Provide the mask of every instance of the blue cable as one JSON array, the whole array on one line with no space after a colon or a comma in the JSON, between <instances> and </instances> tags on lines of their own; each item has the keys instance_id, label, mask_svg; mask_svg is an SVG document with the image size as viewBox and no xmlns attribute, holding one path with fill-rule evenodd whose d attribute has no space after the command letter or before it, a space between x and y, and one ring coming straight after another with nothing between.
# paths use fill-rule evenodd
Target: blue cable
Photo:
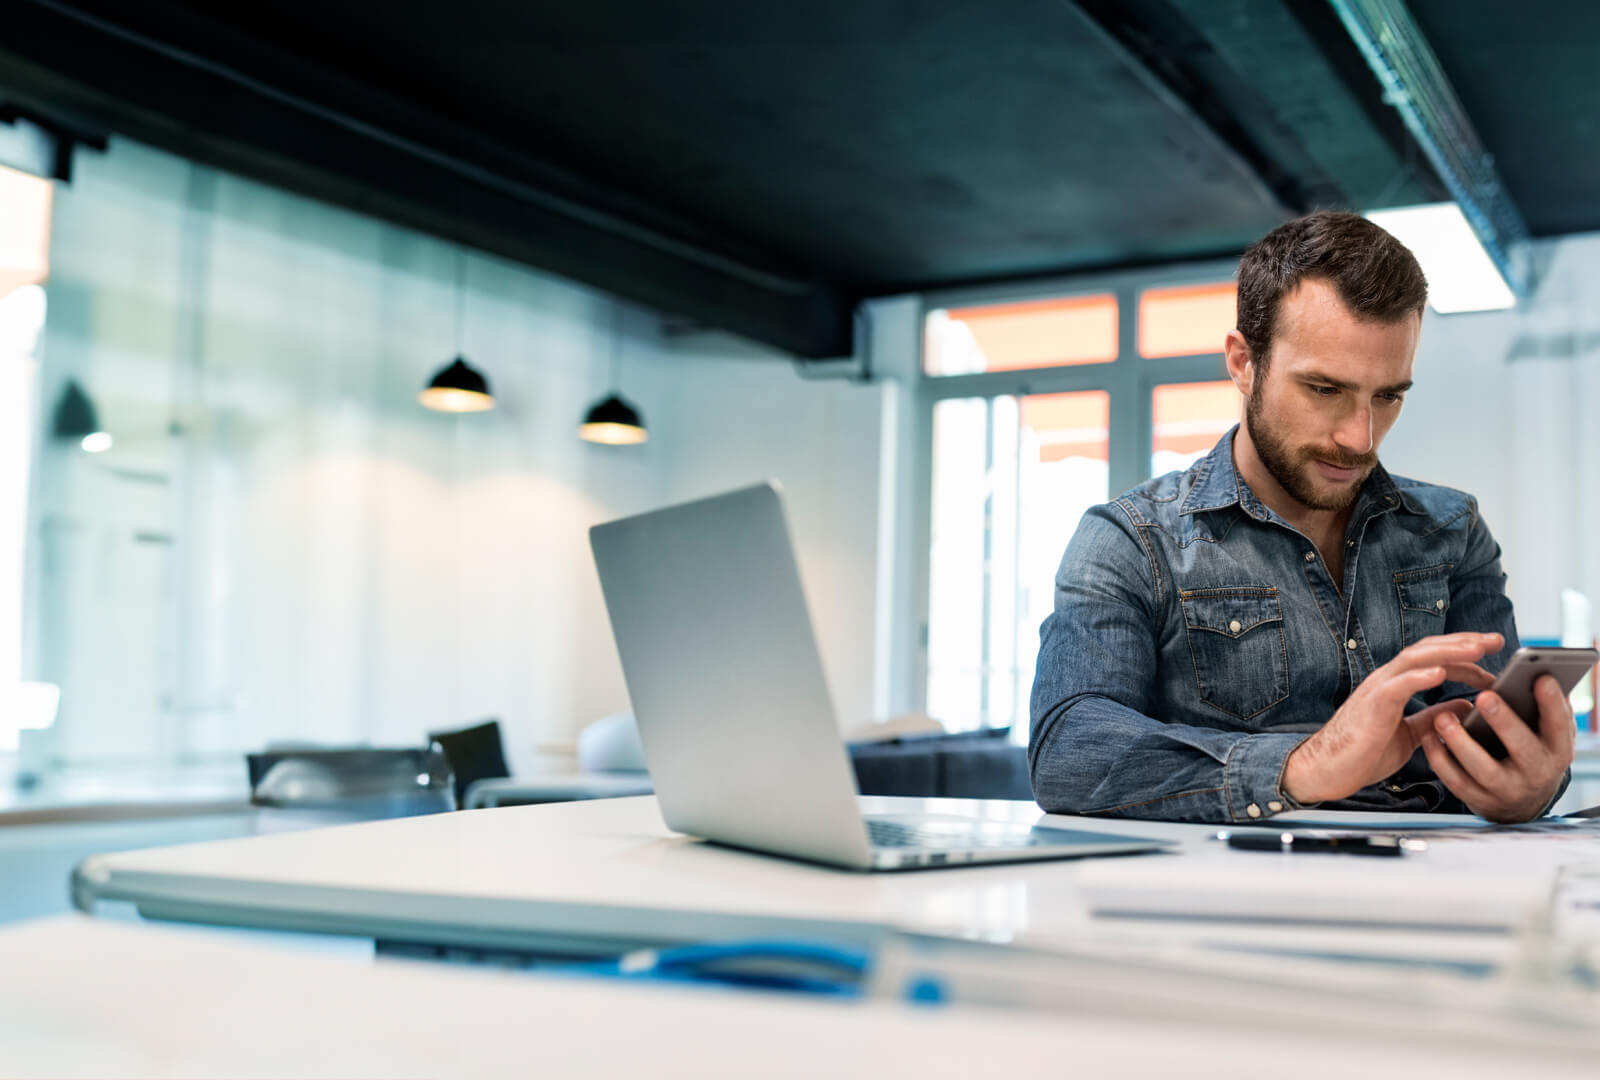
<instances>
[{"instance_id":1,"label":"blue cable","mask_svg":"<svg viewBox=\"0 0 1600 1080\"><path fill-rule=\"evenodd\" d=\"M697 944L659 950L649 949L627 953L614 960L567 966L557 970L580 974L604 975L629 979L708 983L848 996L860 993L860 983L870 970L871 958L867 950L827 944L792 940L757 940L715 944Z\"/></svg>"}]
</instances>

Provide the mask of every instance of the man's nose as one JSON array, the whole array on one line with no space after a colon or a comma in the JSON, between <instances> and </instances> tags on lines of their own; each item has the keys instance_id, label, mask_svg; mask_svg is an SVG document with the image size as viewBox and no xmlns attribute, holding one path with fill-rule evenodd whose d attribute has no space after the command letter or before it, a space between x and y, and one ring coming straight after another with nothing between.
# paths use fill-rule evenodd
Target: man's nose
<instances>
[{"instance_id":1,"label":"man's nose","mask_svg":"<svg viewBox=\"0 0 1600 1080\"><path fill-rule=\"evenodd\" d=\"M1354 409L1336 429L1334 437L1340 448L1350 453L1363 455L1371 452L1373 446L1372 411L1369 407Z\"/></svg>"}]
</instances>

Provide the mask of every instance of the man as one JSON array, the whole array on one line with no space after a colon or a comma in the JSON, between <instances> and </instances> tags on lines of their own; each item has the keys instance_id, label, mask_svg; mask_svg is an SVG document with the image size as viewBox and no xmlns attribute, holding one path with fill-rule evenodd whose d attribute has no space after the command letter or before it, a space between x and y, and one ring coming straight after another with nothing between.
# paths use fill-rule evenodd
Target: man
<instances>
[{"instance_id":1,"label":"man","mask_svg":"<svg viewBox=\"0 0 1600 1080\"><path fill-rule=\"evenodd\" d=\"M1028 757L1036 799L1048 811L1213 822L1250 820L1312 805L1365 810L1472 812L1500 822L1539 817L1563 790L1574 750L1571 708L1549 676L1536 687L1542 719L1536 735L1487 687L1518 644L1497 546L1469 495L1387 474L1376 454L1410 389L1427 283L1409 250L1357 214L1318 212L1283 225L1244 252L1238 272L1237 327L1226 336L1226 369L1245 401L1245 420L1191 469L1152 480L1085 515L1057 571L1055 610L1042 626ZM1511 754L1497 762L1460 726L1473 696Z\"/></svg>"}]
</instances>

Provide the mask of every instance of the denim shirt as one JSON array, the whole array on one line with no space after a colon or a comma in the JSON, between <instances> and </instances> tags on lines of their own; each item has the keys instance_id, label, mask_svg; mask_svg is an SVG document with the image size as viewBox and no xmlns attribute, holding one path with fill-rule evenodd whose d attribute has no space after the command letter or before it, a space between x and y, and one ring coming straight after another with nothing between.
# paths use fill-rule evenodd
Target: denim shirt
<instances>
[{"instance_id":1,"label":"denim shirt","mask_svg":"<svg viewBox=\"0 0 1600 1080\"><path fill-rule=\"evenodd\" d=\"M1327 721L1363 679L1410 644L1430 635L1467 630L1504 633L1505 650L1480 662L1492 674L1503 668L1518 641L1498 548L1471 497L1452 489L1391 476L1379 465L1363 484L1346 527L1343 580L1337 587L1315 545L1257 498L1234 467L1234 429L1189 470L1154 479L1085 514L1056 573L1054 612L1044 621L1031 704L1029 764L1035 798L1046 811L1221 823L1253 820L1298 807L1280 787L1289 753ZM1436 777L1419 750L1397 773L1327 807L1365 810L1468 812ZM1406 712L1475 691L1449 683L1412 699Z\"/></svg>"}]
</instances>

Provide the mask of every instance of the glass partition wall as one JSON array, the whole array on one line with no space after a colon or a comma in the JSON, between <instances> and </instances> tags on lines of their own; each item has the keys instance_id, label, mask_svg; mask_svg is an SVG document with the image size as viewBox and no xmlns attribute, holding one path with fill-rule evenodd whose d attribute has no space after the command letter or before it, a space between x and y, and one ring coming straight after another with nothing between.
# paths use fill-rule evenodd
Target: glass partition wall
<instances>
[{"instance_id":1,"label":"glass partition wall","mask_svg":"<svg viewBox=\"0 0 1600 1080\"><path fill-rule=\"evenodd\" d=\"M57 687L33 681L25 653L24 623L28 508L36 459L39 339L48 306L42 284L49 274L49 234L54 191L51 182L0 166L0 759L17 751L23 732L47 729L55 720ZM8 771L0 760L0 775Z\"/></svg>"},{"instance_id":2,"label":"glass partition wall","mask_svg":"<svg viewBox=\"0 0 1600 1080\"><path fill-rule=\"evenodd\" d=\"M0 773L28 780L223 768L242 776L242 753L274 742L415 745L429 732L493 715L522 725L523 746L563 736L576 717L598 716L617 693L571 657L607 639L585 581L587 525L659 501L660 470L648 448L623 456L580 443L575 424L603 384L620 339L614 299L480 254L464 259L447 243L116 139L105 154L81 154L70 186L39 183L45 202L24 222L50 255L25 267L11 255L23 203L0 172L0 579ZM469 419L425 410L416 399L431 373L462 348L493 377L500 408ZM17 299L41 280L49 316L37 346L16 329L43 308ZM651 368L636 364L634 386L650 387Z\"/></svg>"},{"instance_id":3,"label":"glass partition wall","mask_svg":"<svg viewBox=\"0 0 1600 1080\"><path fill-rule=\"evenodd\" d=\"M17 739L21 775L166 770L212 762L238 767L240 752L276 739L350 742L380 740L401 729L374 723L372 645L385 630L371 605L376 582L403 569L385 565L394 546L375 542L388 529L421 528L439 503L453 462L451 433L410 405L421 375L407 369L449 351L449 323L426 328L423 312L450 309L448 250L413 236L407 251L396 230L120 140L104 155L85 155L55 200L48 326L40 348L37 414L41 421L28 516L28 669L34 680L60 688L55 724ZM423 609L434 577L420 562L408 599ZM452 716L451 703L416 687L440 719ZM413 365L394 365L409 340L421 344Z\"/></svg>"}]
</instances>

